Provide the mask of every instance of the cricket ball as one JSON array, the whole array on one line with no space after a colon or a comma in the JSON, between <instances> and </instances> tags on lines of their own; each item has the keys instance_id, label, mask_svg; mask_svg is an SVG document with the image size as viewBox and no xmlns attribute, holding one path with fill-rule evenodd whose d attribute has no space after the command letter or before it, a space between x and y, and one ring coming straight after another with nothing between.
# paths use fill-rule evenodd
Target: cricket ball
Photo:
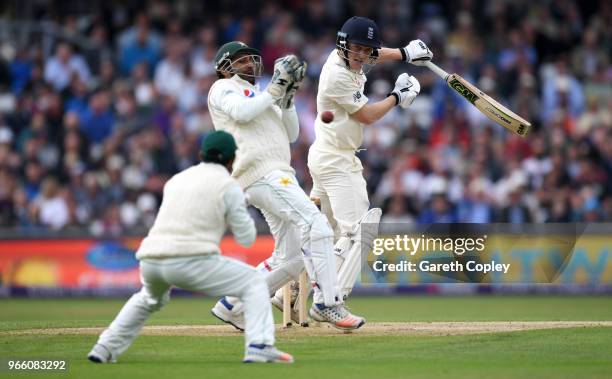
<instances>
[{"instance_id":1,"label":"cricket ball","mask_svg":"<svg viewBox=\"0 0 612 379\"><path fill-rule=\"evenodd\" d=\"M321 115L321 119L324 123L328 123L332 122L334 118L334 114L330 111L323 111Z\"/></svg>"}]
</instances>

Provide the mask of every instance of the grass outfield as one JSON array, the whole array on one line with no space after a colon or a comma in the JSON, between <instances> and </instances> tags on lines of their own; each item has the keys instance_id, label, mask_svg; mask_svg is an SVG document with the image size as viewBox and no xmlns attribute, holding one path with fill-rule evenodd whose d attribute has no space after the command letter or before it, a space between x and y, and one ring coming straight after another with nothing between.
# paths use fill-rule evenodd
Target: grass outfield
<instances>
[{"instance_id":1,"label":"grass outfield","mask_svg":"<svg viewBox=\"0 0 612 379\"><path fill-rule=\"evenodd\" d=\"M70 366L69 373L56 375L48 373L44 377L131 378L173 377L182 378L329 378L403 378L416 377L439 378L485 377L506 378L554 378L565 377L588 378L608 378L612 369L612 327L554 329L452 336L415 335L411 336L390 334L377 336L332 334L324 336L298 336L280 333L277 345L295 355L297 363L291 366L269 365L245 365L240 363L243 341L240 335L218 336L141 336L115 365L92 365L83 358L96 339L95 335L16 335L11 333L19 329L106 326L123 304L123 300L80 300L0 300L0 357L21 358L29 357L67 359ZM370 322L487 321L612 321L612 297L538 297L368 297L351 299L350 306L355 313L365 315ZM173 300L166 308L150 319L148 325L195 325L218 324L208 312L214 300L206 298L183 298ZM40 377L39 373L23 374L17 377ZM7 371L0 369L0 376L7 375ZM275 314L276 320L280 320L280 314Z\"/></svg>"}]
</instances>

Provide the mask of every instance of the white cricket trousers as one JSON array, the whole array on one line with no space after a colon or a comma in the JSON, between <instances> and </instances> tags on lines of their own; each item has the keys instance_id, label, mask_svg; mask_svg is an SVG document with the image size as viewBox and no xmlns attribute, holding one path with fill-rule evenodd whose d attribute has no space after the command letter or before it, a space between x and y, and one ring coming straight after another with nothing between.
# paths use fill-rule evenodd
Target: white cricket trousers
<instances>
[{"instance_id":1,"label":"white cricket trousers","mask_svg":"<svg viewBox=\"0 0 612 379\"><path fill-rule=\"evenodd\" d=\"M333 250L333 232L326 218L299 185L293 174L279 170L274 170L248 187L245 192L249 195L249 202L263 213L275 241L275 249L271 257L257 266L266 277L271 295L290 279L296 279L305 265L314 289L313 302L331 306L341 302L337 283L336 260Z\"/></svg>"},{"instance_id":2,"label":"white cricket trousers","mask_svg":"<svg viewBox=\"0 0 612 379\"><path fill-rule=\"evenodd\" d=\"M341 151L331 152L323 151L313 146L309 149L308 166L313 182L311 196L319 198L321 202L321 210L327 217L334 230L336 240L342 236L346 236L350 234L369 208L369 202L366 182L363 176L363 168L359 159L352 151Z\"/></svg>"},{"instance_id":3,"label":"white cricket trousers","mask_svg":"<svg viewBox=\"0 0 612 379\"><path fill-rule=\"evenodd\" d=\"M183 257L159 259L143 259L140 263L140 272L142 289L130 298L110 325L99 337L98 343L107 348L115 358L126 350L137 336L146 321L152 313L162 308L170 300L170 286L214 296L230 295L241 299L244 305L245 329L245 344L259 344L274 345L274 325L267 285L262 275L249 265L233 259L214 254L206 256Z\"/></svg>"}]
</instances>

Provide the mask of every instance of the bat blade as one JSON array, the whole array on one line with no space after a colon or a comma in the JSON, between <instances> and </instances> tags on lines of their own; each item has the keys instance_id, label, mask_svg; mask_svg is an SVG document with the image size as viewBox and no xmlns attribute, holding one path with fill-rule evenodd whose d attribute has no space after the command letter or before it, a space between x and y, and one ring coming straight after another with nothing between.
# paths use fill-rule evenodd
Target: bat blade
<instances>
[{"instance_id":1,"label":"bat blade","mask_svg":"<svg viewBox=\"0 0 612 379\"><path fill-rule=\"evenodd\" d=\"M526 120L516 114L486 94L457 74L450 74L446 80L448 85L454 90L471 103L492 121L502 126L523 138L531 131L531 124Z\"/></svg>"},{"instance_id":2,"label":"bat blade","mask_svg":"<svg viewBox=\"0 0 612 379\"><path fill-rule=\"evenodd\" d=\"M450 87L471 103L492 121L502 126L523 138L531 131L531 124L486 94L457 74L449 74L431 61L427 61L424 65L434 72L437 75L447 82Z\"/></svg>"}]
</instances>

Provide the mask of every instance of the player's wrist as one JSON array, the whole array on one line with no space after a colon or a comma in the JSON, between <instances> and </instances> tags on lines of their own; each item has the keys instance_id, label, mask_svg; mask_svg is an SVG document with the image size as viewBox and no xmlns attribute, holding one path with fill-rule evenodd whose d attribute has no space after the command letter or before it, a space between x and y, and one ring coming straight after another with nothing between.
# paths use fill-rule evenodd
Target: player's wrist
<instances>
[{"instance_id":1,"label":"player's wrist","mask_svg":"<svg viewBox=\"0 0 612 379\"><path fill-rule=\"evenodd\" d=\"M401 61L405 62L408 61L409 57L407 53L405 48L403 47L398 48L399 52L400 50L401 57Z\"/></svg>"},{"instance_id":2,"label":"player's wrist","mask_svg":"<svg viewBox=\"0 0 612 379\"><path fill-rule=\"evenodd\" d=\"M401 99L400 98L399 94L398 94L394 92L390 92L387 96L388 97L393 96L395 101L395 106L399 105Z\"/></svg>"}]
</instances>

